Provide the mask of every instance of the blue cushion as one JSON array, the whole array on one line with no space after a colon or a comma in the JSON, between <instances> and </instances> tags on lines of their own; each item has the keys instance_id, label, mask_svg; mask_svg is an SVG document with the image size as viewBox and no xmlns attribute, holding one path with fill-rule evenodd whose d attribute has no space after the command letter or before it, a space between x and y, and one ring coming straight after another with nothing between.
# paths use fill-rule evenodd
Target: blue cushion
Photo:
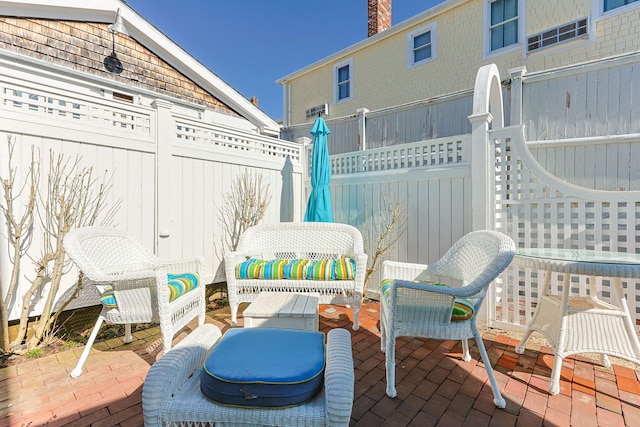
<instances>
[{"instance_id":1,"label":"blue cushion","mask_svg":"<svg viewBox=\"0 0 640 427\"><path fill-rule=\"evenodd\" d=\"M205 361L200 379L201 390L205 396L221 404L249 407L280 407L300 404L312 398L323 386L325 361L324 333L320 332L271 328L237 328L228 330L214 346Z\"/></svg>"}]
</instances>

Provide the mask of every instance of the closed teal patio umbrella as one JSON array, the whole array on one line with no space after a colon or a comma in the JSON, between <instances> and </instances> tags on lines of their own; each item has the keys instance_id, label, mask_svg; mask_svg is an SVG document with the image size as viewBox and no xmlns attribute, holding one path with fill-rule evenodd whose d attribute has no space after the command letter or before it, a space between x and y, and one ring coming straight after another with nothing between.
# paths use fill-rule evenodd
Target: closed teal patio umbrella
<instances>
[{"instance_id":1,"label":"closed teal patio umbrella","mask_svg":"<svg viewBox=\"0 0 640 427\"><path fill-rule=\"evenodd\" d=\"M312 190L308 202L304 219L305 222L333 222L333 218L329 186L331 174L327 141L327 135L331 133L324 120L318 116L311 130L313 137L311 181Z\"/></svg>"}]
</instances>

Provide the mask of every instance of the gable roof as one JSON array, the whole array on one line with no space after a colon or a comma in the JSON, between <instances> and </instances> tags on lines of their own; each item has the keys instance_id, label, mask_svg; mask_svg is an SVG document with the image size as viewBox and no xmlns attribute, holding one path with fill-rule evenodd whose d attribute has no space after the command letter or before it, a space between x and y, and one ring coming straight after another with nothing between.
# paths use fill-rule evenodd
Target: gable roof
<instances>
[{"instance_id":1,"label":"gable roof","mask_svg":"<svg viewBox=\"0 0 640 427\"><path fill-rule=\"evenodd\" d=\"M0 15L4 16L94 22L111 24L115 21L118 8L130 36L171 66L242 116L266 134L275 135L279 133L280 126L270 117L187 52L121 0L0 0Z\"/></svg>"}]
</instances>

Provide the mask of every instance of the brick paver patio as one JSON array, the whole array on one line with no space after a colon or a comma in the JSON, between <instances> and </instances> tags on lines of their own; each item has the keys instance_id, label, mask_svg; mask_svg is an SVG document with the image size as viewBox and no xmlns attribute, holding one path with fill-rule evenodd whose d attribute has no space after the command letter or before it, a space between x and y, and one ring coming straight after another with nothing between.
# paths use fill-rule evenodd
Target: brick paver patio
<instances>
[{"instance_id":1,"label":"brick paver patio","mask_svg":"<svg viewBox=\"0 0 640 427\"><path fill-rule=\"evenodd\" d=\"M553 358L550 348L530 345L523 355L515 354L514 347L517 340L490 330L484 333L485 343L496 372L496 376L508 406L504 409L495 408L485 372L474 344L472 348L473 361L462 362L460 342L413 339L399 339L397 346L397 398L387 398L383 354L380 350L379 305L375 302L364 302L362 308L359 331L351 331L350 309L338 306L322 305L320 323L322 331L341 326L352 332L356 382L351 426L580 426L640 426L640 392L639 371L622 365L605 368L588 358L580 356L566 359L563 368L560 394L551 397L547 392ZM143 422L141 402L142 385L149 366L160 356L161 342L158 328L136 332L133 344L124 344L118 338L96 344L81 376L75 380L68 377L83 348L71 350L0 370L0 426L141 426ZM228 310L209 313L207 321L225 329L229 327ZM176 340L181 339L190 331L186 328Z\"/></svg>"}]
</instances>

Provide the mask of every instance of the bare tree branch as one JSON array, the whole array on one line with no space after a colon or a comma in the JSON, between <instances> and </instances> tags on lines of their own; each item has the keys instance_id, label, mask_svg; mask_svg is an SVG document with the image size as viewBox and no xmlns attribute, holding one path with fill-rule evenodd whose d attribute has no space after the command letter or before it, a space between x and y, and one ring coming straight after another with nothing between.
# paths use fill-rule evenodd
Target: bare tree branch
<instances>
[{"instance_id":1,"label":"bare tree branch","mask_svg":"<svg viewBox=\"0 0 640 427\"><path fill-rule=\"evenodd\" d=\"M1 181L3 189L5 204L2 208L6 223L7 231L7 241L9 245L9 255L13 266L6 295L0 307L0 325L2 337L2 351L6 353L10 350L8 331L8 308L12 302L19 282L21 259L26 253L31 241L36 203L37 188L39 180L39 162L36 161L33 146L31 152L31 161L28 172L28 177L24 182L20 190L14 193L14 189L16 177L16 170L13 164L13 159L15 144L10 134L7 138L8 152L8 164L9 176ZM22 216L18 220L18 215L15 210L15 203L21 198L26 188L29 192ZM0 300L4 290L0 282Z\"/></svg>"},{"instance_id":2,"label":"bare tree branch","mask_svg":"<svg viewBox=\"0 0 640 427\"><path fill-rule=\"evenodd\" d=\"M372 215L368 217L369 211L366 207L366 197L364 202L365 208L364 237L367 253L374 255L368 257L368 265L365 276L364 283L364 289L368 289L368 283L371 277L378 268L385 255L393 249L400 237L406 230L408 217L406 213L395 194L387 193L387 195L381 195L377 208L371 211Z\"/></svg>"},{"instance_id":3,"label":"bare tree branch","mask_svg":"<svg viewBox=\"0 0 640 427\"><path fill-rule=\"evenodd\" d=\"M269 185L264 183L262 175L245 170L241 175L236 177L233 182L230 191L224 195L222 207L219 210L218 220L223 229L224 233L222 239L222 244L223 250L236 250L240 235L248 228L258 223L264 216L271 199L269 189Z\"/></svg>"}]
</instances>

